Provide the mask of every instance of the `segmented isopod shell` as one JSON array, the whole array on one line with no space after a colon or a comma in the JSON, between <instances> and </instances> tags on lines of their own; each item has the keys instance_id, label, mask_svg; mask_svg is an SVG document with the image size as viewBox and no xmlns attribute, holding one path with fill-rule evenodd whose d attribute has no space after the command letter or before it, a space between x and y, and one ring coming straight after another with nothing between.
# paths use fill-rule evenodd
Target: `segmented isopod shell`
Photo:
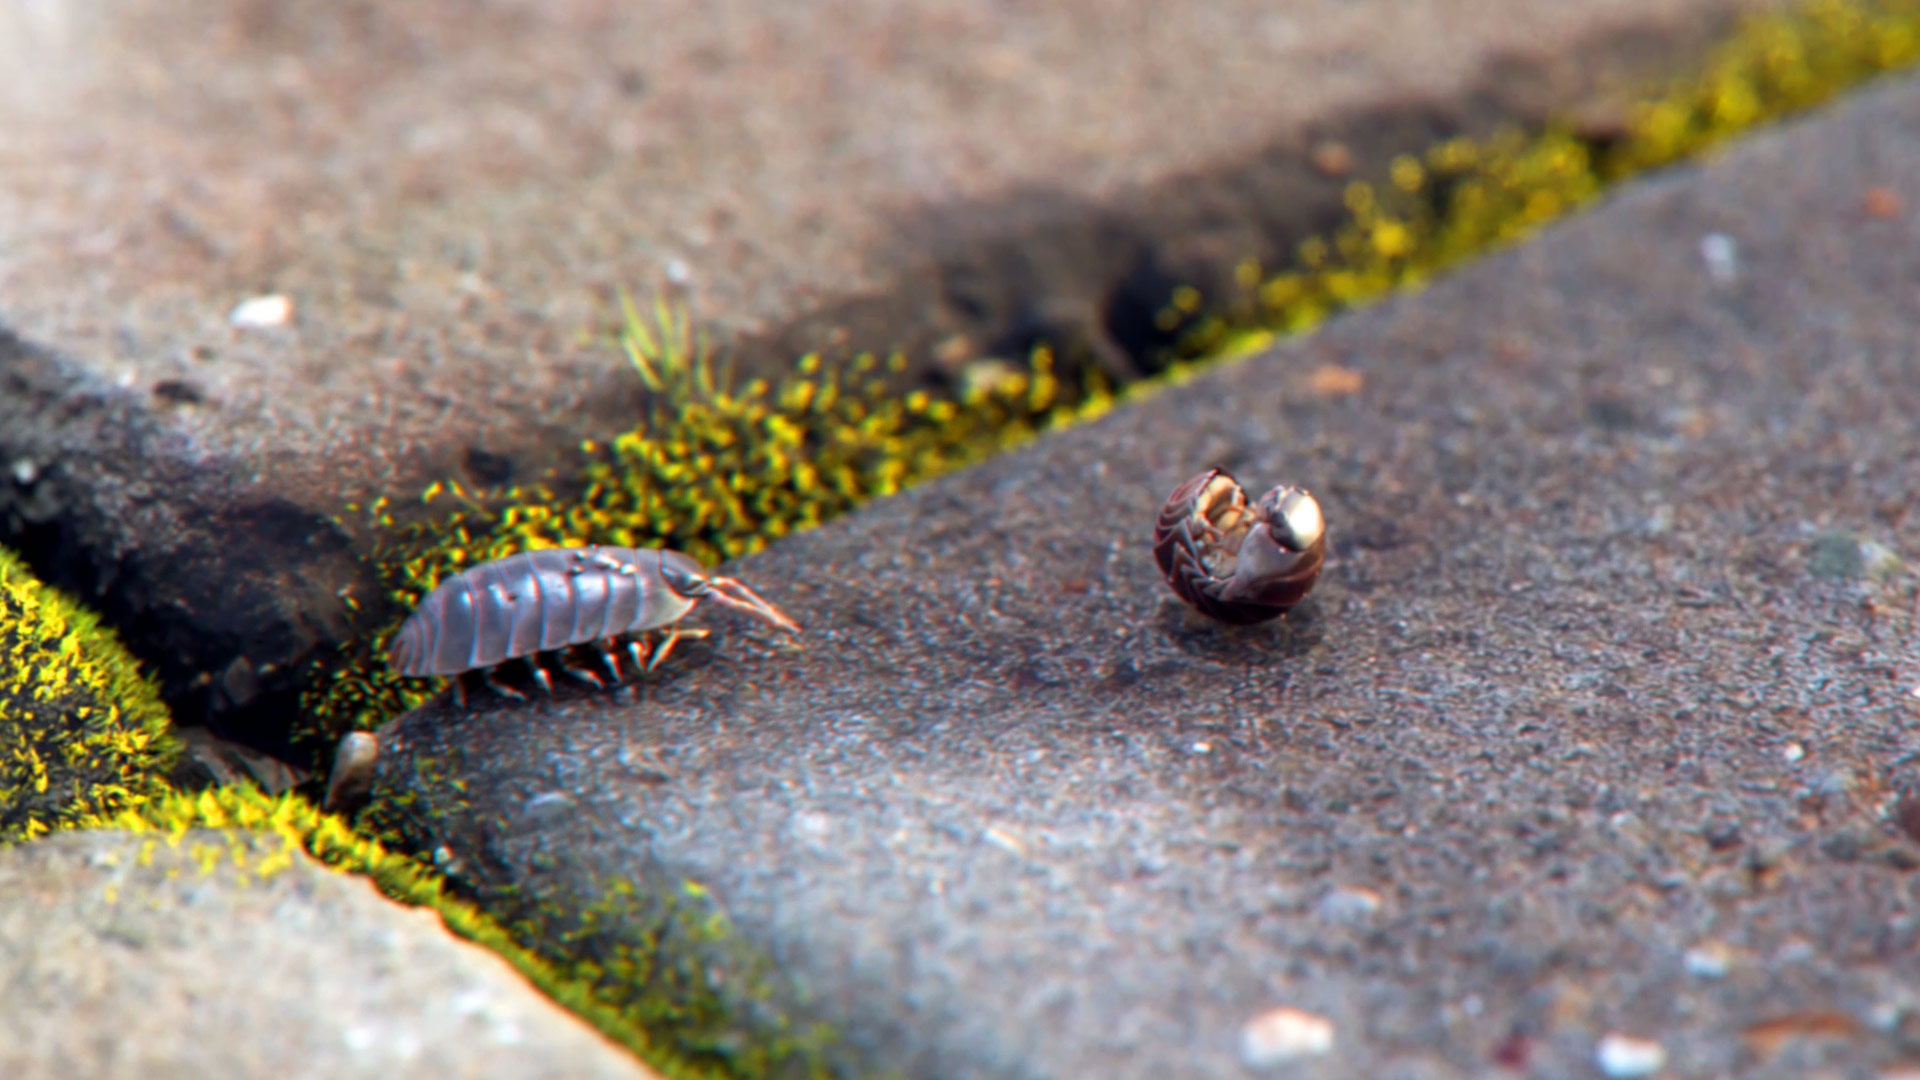
<instances>
[{"instance_id":1,"label":"segmented isopod shell","mask_svg":"<svg viewBox=\"0 0 1920 1080\"><path fill-rule=\"evenodd\" d=\"M1249 504L1244 489L1225 469L1212 468L1188 480L1171 493L1155 521L1154 558L1173 591L1200 612L1228 624L1249 625L1279 617L1306 597L1317 579L1324 561L1325 527L1317 502L1303 489L1280 485Z\"/></svg>"},{"instance_id":2,"label":"segmented isopod shell","mask_svg":"<svg viewBox=\"0 0 1920 1080\"><path fill-rule=\"evenodd\" d=\"M389 659L397 672L407 677L450 676L538 653L669 626L687 614L697 600L674 590L668 580L705 581L706 571L696 559L676 551L597 546L524 552L469 568L440 582L405 621L392 643Z\"/></svg>"}]
</instances>

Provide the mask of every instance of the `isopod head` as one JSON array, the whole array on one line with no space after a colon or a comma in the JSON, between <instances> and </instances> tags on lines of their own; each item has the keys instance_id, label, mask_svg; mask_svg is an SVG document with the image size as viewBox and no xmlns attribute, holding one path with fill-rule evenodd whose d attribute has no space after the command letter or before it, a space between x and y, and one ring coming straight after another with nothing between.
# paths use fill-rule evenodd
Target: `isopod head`
<instances>
[{"instance_id":1,"label":"isopod head","mask_svg":"<svg viewBox=\"0 0 1920 1080\"><path fill-rule=\"evenodd\" d=\"M1306 597L1317 579L1324 561L1325 523L1318 503L1305 489L1281 485L1250 502L1243 488L1226 469L1212 468L1176 487L1161 509L1154 530L1155 559L1172 590L1201 613L1230 624L1251 625L1279 617Z\"/></svg>"}]
</instances>

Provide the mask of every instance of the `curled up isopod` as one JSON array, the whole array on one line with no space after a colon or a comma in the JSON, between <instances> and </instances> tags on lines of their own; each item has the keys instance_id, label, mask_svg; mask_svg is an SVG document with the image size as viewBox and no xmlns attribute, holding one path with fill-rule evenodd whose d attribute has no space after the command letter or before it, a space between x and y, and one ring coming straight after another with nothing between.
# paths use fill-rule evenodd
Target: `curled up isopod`
<instances>
[{"instance_id":1,"label":"curled up isopod","mask_svg":"<svg viewBox=\"0 0 1920 1080\"><path fill-rule=\"evenodd\" d=\"M1250 625L1277 618L1302 601L1312 589L1324 562L1326 526L1318 502L1304 489L1283 484L1250 501L1241 485L1223 468L1211 468L1191 478L1173 491L1158 514L1154 534L1154 556L1171 589L1185 602L1209 617L1235 625Z\"/></svg>"}]
</instances>

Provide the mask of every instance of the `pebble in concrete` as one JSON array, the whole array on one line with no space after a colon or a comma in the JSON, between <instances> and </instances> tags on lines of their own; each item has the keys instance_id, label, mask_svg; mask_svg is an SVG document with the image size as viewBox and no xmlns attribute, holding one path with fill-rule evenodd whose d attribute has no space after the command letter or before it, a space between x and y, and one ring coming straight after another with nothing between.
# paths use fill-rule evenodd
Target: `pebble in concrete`
<instances>
[{"instance_id":1,"label":"pebble in concrete","mask_svg":"<svg viewBox=\"0 0 1920 1080\"><path fill-rule=\"evenodd\" d=\"M1282 1064L1300 1058L1321 1055L1331 1051L1335 1036L1335 1026L1325 1017L1291 1007L1278 1007L1256 1016L1243 1027L1241 1039L1241 1058L1248 1066L1261 1067Z\"/></svg>"}]
</instances>

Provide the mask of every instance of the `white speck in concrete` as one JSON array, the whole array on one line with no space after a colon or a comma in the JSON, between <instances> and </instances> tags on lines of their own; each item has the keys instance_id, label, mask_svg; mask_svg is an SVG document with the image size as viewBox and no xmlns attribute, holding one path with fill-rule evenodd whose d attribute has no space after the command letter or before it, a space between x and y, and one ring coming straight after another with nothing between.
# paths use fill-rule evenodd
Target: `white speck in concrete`
<instances>
[{"instance_id":1,"label":"white speck in concrete","mask_svg":"<svg viewBox=\"0 0 1920 1080\"><path fill-rule=\"evenodd\" d=\"M1665 1065L1666 1053L1660 1042L1611 1031L1601 1038L1596 1048L1596 1062L1604 1073L1614 1080L1628 1080L1652 1075Z\"/></svg>"},{"instance_id":2,"label":"white speck in concrete","mask_svg":"<svg viewBox=\"0 0 1920 1080\"><path fill-rule=\"evenodd\" d=\"M797 836L810 842L818 843L826 841L832 832L832 820L827 814L815 811L806 811L795 814L791 821L791 828Z\"/></svg>"},{"instance_id":3,"label":"white speck in concrete","mask_svg":"<svg viewBox=\"0 0 1920 1080\"><path fill-rule=\"evenodd\" d=\"M1295 1008L1283 1006L1268 1010L1248 1021L1241 1030L1240 1051L1243 1062L1248 1066L1257 1067L1276 1065L1306 1057L1322 1055L1331 1051L1336 1028L1326 1017Z\"/></svg>"},{"instance_id":4,"label":"white speck in concrete","mask_svg":"<svg viewBox=\"0 0 1920 1080\"><path fill-rule=\"evenodd\" d=\"M1782 748L1782 755L1788 763L1797 763L1805 758L1807 752L1805 746L1797 741L1790 741Z\"/></svg>"},{"instance_id":5,"label":"white speck in concrete","mask_svg":"<svg viewBox=\"0 0 1920 1080\"><path fill-rule=\"evenodd\" d=\"M456 1015L465 1016L477 1014L485 1011L490 1003L491 995L485 987L472 986L452 996L447 1003L450 1010Z\"/></svg>"},{"instance_id":6,"label":"white speck in concrete","mask_svg":"<svg viewBox=\"0 0 1920 1080\"><path fill-rule=\"evenodd\" d=\"M1362 887L1340 887L1332 890L1322 897L1317 906L1317 914L1324 920L1342 923L1354 923L1363 921L1377 912L1382 905L1382 899L1376 891Z\"/></svg>"},{"instance_id":7,"label":"white speck in concrete","mask_svg":"<svg viewBox=\"0 0 1920 1080\"><path fill-rule=\"evenodd\" d=\"M1716 284L1729 285L1737 280L1739 273L1739 256L1738 245L1732 237L1722 233L1710 233L1700 240L1700 253L1706 264L1709 275Z\"/></svg>"},{"instance_id":8,"label":"white speck in concrete","mask_svg":"<svg viewBox=\"0 0 1920 1080\"><path fill-rule=\"evenodd\" d=\"M1718 979L1726 976L1731 968L1732 954L1726 945L1714 941L1704 941L1687 950L1682 960L1687 973L1698 978Z\"/></svg>"},{"instance_id":9,"label":"white speck in concrete","mask_svg":"<svg viewBox=\"0 0 1920 1080\"><path fill-rule=\"evenodd\" d=\"M23 486L32 484L38 476L38 465L31 460L23 458L15 461L12 466L12 474L17 483Z\"/></svg>"},{"instance_id":10,"label":"white speck in concrete","mask_svg":"<svg viewBox=\"0 0 1920 1080\"><path fill-rule=\"evenodd\" d=\"M294 308L291 298L283 294L270 294L247 298L235 306L229 316L229 324L235 328L250 329L270 329L284 326L292 320Z\"/></svg>"},{"instance_id":11,"label":"white speck in concrete","mask_svg":"<svg viewBox=\"0 0 1920 1080\"><path fill-rule=\"evenodd\" d=\"M1026 858L1028 854L1028 847L1025 841L1015 833L998 825L990 825L982 832L982 840L1017 858Z\"/></svg>"}]
</instances>

